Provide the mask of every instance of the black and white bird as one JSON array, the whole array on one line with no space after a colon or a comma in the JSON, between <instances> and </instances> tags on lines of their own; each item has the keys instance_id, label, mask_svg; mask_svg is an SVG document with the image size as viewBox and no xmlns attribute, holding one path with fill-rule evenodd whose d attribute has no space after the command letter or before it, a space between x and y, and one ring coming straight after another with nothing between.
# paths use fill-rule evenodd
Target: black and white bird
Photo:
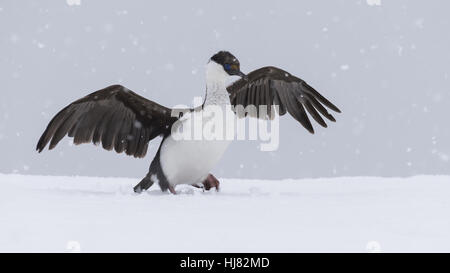
<instances>
[{"instance_id":1,"label":"black and white bird","mask_svg":"<svg viewBox=\"0 0 450 273\"><path fill-rule=\"evenodd\" d=\"M202 106L197 109L192 109L183 115L173 115L173 110L149 100L120 85L112 85L88 95L72 103L60 111L50 122L38 142L36 149L40 153L49 143L49 149L53 149L65 135L72 137L75 144L88 143L101 144L103 148L136 157L141 158L146 155L149 141L160 135L163 139L146 175L134 188L134 192L142 192L155 183L159 184L162 191L169 191L175 195L175 186L179 184L188 184L208 190L214 188L219 189L219 182L210 172L226 150L231 141L191 140L177 140L172 133L172 128L177 122L182 124L189 121L189 116L196 113L201 113L207 105L256 106L256 117L267 118L264 113L259 113L259 106L266 106L269 112L276 109L278 115L290 114L305 128L311 133L315 133L307 113L323 127L328 127L322 116L334 123L335 119L324 106L336 112L341 112L338 108L303 80L281 69L269 66L258 69L246 75L240 71L240 64L237 58L227 51L221 51L210 58L206 68L206 97ZM227 86L228 77L240 75L240 79Z\"/></svg>"}]
</instances>

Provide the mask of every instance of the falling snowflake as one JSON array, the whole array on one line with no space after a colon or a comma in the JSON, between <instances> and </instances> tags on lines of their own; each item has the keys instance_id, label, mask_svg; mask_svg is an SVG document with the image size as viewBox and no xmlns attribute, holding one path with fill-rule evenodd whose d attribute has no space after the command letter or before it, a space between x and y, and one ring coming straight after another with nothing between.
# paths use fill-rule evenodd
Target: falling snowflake
<instances>
[{"instance_id":1,"label":"falling snowflake","mask_svg":"<svg viewBox=\"0 0 450 273\"><path fill-rule=\"evenodd\" d=\"M121 11L116 11L116 14L119 16L124 16L128 14L128 11L126 10L119 10Z\"/></svg>"},{"instance_id":2,"label":"falling snowflake","mask_svg":"<svg viewBox=\"0 0 450 273\"><path fill-rule=\"evenodd\" d=\"M448 162L450 158L449 157L447 154L441 153L440 152L439 157L442 161Z\"/></svg>"},{"instance_id":3,"label":"falling snowflake","mask_svg":"<svg viewBox=\"0 0 450 273\"><path fill-rule=\"evenodd\" d=\"M218 30L213 30L214 35L216 39L220 39L221 36L220 32L216 31Z\"/></svg>"},{"instance_id":4,"label":"falling snowflake","mask_svg":"<svg viewBox=\"0 0 450 273\"><path fill-rule=\"evenodd\" d=\"M397 52L400 57L403 55L403 47L400 45L398 45L397 48Z\"/></svg>"},{"instance_id":5,"label":"falling snowflake","mask_svg":"<svg viewBox=\"0 0 450 273\"><path fill-rule=\"evenodd\" d=\"M81 4L81 0L66 0L66 3L70 6L80 6Z\"/></svg>"},{"instance_id":6,"label":"falling snowflake","mask_svg":"<svg viewBox=\"0 0 450 273\"><path fill-rule=\"evenodd\" d=\"M197 9L195 13L197 15L195 16L200 16L204 15L204 10L202 9Z\"/></svg>"},{"instance_id":7,"label":"falling snowflake","mask_svg":"<svg viewBox=\"0 0 450 273\"><path fill-rule=\"evenodd\" d=\"M45 44L42 43L35 40L33 40L32 43L36 45L39 49L41 49L45 47Z\"/></svg>"},{"instance_id":8,"label":"falling snowflake","mask_svg":"<svg viewBox=\"0 0 450 273\"><path fill-rule=\"evenodd\" d=\"M417 28L422 29L424 28L424 19L422 18L420 18L416 20L415 23L414 23Z\"/></svg>"},{"instance_id":9,"label":"falling snowflake","mask_svg":"<svg viewBox=\"0 0 450 273\"><path fill-rule=\"evenodd\" d=\"M10 39L11 43L15 43L14 44L18 42L19 40L19 36L16 34L12 34L10 37Z\"/></svg>"},{"instance_id":10,"label":"falling snowflake","mask_svg":"<svg viewBox=\"0 0 450 273\"><path fill-rule=\"evenodd\" d=\"M381 4L381 0L366 0L367 4L370 6L380 6Z\"/></svg>"},{"instance_id":11,"label":"falling snowflake","mask_svg":"<svg viewBox=\"0 0 450 273\"><path fill-rule=\"evenodd\" d=\"M164 69L167 71L173 71L175 68L174 64L170 63L166 63L164 66Z\"/></svg>"}]
</instances>

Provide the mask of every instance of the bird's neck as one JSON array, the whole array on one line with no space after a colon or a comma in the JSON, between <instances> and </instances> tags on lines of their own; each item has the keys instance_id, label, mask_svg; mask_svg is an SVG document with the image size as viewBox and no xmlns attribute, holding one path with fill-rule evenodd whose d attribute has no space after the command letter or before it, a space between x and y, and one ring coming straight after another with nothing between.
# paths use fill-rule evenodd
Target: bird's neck
<instances>
[{"instance_id":1,"label":"bird's neck","mask_svg":"<svg viewBox=\"0 0 450 273\"><path fill-rule=\"evenodd\" d=\"M218 64L211 60L207 65L206 72L206 94L205 105L221 105L230 104L229 96L226 87L226 81L229 76L224 70L222 66Z\"/></svg>"}]
</instances>

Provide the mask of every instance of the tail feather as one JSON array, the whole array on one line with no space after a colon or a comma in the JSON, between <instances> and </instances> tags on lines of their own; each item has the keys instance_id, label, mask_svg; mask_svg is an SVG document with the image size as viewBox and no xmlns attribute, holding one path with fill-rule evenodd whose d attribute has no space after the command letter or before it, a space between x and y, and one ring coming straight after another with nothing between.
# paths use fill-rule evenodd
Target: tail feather
<instances>
[{"instance_id":1,"label":"tail feather","mask_svg":"<svg viewBox=\"0 0 450 273\"><path fill-rule=\"evenodd\" d=\"M146 190L151 187L154 183L151 178L149 174L147 174L134 188L134 192L139 193Z\"/></svg>"}]
</instances>

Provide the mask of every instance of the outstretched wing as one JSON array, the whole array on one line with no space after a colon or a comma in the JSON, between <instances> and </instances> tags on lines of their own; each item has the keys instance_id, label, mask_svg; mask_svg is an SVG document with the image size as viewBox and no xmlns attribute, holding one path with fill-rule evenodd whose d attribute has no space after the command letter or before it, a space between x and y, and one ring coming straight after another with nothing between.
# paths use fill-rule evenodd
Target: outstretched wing
<instances>
[{"instance_id":1,"label":"outstretched wing","mask_svg":"<svg viewBox=\"0 0 450 273\"><path fill-rule=\"evenodd\" d=\"M113 85L88 95L72 103L60 111L51 121L37 144L36 150L41 152L50 141L49 149L53 149L66 134L74 139L74 144L91 143L97 144L101 142L103 148L107 150L114 150L118 153L124 152L128 155L136 157L145 157L148 147L148 142L157 136L169 133L172 125L178 118L171 116L171 109L144 98L120 85Z\"/></svg>"},{"instance_id":2,"label":"outstretched wing","mask_svg":"<svg viewBox=\"0 0 450 273\"><path fill-rule=\"evenodd\" d=\"M252 105L256 106L256 113L251 111L244 113L259 118L270 118L273 112L274 105L279 107L278 114L283 115L287 112L303 125L310 133L314 133L313 127L306 113L306 111L311 115L314 120L324 127L328 127L320 114L334 122L335 118L326 110L325 106L336 112L341 113L339 109L303 80L281 69L274 67L264 67L254 71L227 87L232 105L236 106L241 105L245 107ZM259 106L267 106L266 114L262 112Z\"/></svg>"}]
</instances>

